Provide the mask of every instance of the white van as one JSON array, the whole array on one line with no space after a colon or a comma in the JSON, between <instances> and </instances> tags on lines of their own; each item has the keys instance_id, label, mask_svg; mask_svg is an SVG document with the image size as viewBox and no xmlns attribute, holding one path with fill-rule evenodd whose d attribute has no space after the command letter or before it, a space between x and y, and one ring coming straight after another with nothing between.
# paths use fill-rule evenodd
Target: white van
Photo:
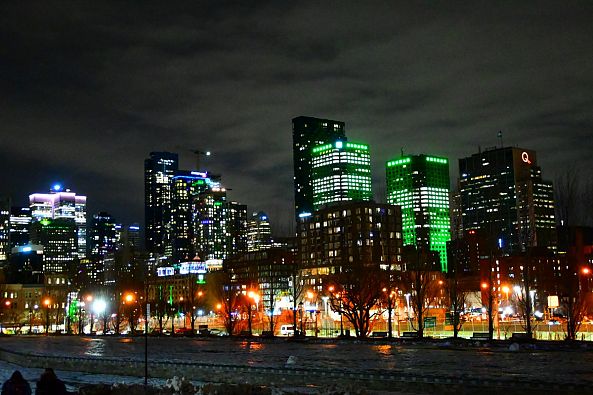
<instances>
[{"instance_id":1,"label":"white van","mask_svg":"<svg viewBox=\"0 0 593 395\"><path fill-rule=\"evenodd\" d=\"M292 325L282 325L280 329L280 335L285 336L293 336L294 334L294 326Z\"/></svg>"}]
</instances>

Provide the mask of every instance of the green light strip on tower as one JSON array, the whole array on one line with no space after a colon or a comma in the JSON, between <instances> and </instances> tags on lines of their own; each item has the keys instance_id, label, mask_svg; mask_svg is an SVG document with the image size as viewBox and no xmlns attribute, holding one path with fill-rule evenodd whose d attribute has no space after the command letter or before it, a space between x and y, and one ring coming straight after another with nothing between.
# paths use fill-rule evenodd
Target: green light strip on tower
<instances>
[{"instance_id":1,"label":"green light strip on tower","mask_svg":"<svg viewBox=\"0 0 593 395\"><path fill-rule=\"evenodd\" d=\"M445 158L430 157L426 157L426 161L429 162L433 162L437 163L446 164L448 163L448 160Z\"/></svg>"},{"instance_id":2,"label":"green light strip on tower","mask_svg":"<svg viewBox=\"0 0 593 395\"><path fill-rule=\"evenodd\" d=\"M409 158L404 158L387 162L387 167L400 166L398 165L406 164L411 162L411 158L407 157Z\"/></svg>"}]
</instances>

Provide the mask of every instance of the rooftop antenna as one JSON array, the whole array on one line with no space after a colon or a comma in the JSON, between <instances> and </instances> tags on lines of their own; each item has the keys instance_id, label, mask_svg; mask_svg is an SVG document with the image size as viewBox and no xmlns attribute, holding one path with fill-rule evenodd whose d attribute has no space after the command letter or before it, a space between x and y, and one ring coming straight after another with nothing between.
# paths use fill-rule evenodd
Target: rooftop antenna
<instances>
[{"instance_id":1,"label":"rooftop antenna","mask_svg":"<svg viewBox=\"0 0 593 395\"><path fill-rule=\"evenodd\" d=\"M200 171L200 158L202 155L206 156L210 156L212 152L208 151L204 151L198 150L197 149L195 150L190 151L195 154L196 158L196 170L199 171Z\"/></svg>"},{"instance_id":2,"label":"rooftop antenna","mask_svg":"<svg viewBox=\"0 0 593 395\"><path fill-rule=\"evenodd\" d=\"M404 147L401 147L401 157L405 156L404 155Z\"/></svg>"},{"instance_id":3,"label":"rooftop antenna","mask_svg":"<svg viewBox=\"0 0 593 395\"><path fill-rule=\"evenodd\" d=\"M501 130L499 130L497 134L497 136L500 142L500 147L502 148L504 147L503 142L503 135Z\"/></svg>"}]
</instances>

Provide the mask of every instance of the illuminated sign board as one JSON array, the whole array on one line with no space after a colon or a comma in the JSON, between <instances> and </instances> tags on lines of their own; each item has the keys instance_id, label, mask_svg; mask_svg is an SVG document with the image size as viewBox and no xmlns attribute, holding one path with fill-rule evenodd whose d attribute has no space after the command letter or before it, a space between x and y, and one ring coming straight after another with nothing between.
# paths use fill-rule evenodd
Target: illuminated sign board
<instances>
[{"instance_id":1,"label":"illuminated sign board","mask_svg":"<svg viewBox=\"0 0 593 395\"><path fill-rule=\"evenodd\" d=\"M221 270L223 267L223 261L220 259L210 259L206 261L206 267L208 271L210 271Z\"/></svg>"},{"instance_id":2,"label":"illuminated sign board","mask_svg":"<svg viewBox=\"0 0 593 395\"><path fill-rule=\"evenodd\" d=\"M521 158L524 163L530 164L532 163L527 152L523 151L521 155Z\"/></svg>"},{"instance_id":3,"label":"illuminated sign board","mask_svg":"<svg viewBox=\"0 0 593 395\"><path fill-rule=\"evenodd\" d=\"M159 267L161 268L157 268L157 276L159 277L170 276L174 275L174 268L172 267Z\"/></svg>"},{"instance_id":4,"label":"illuminated sign board","mask_svg":"<svg viewBox=\"0 0 593 395\"><path fill-rule=\"evenodd\" d=\"M185 262L180 264L179 270L179 274L203 274L207 272L207 268L205 263L187 262Z\"/></svg>"}]
</instances>

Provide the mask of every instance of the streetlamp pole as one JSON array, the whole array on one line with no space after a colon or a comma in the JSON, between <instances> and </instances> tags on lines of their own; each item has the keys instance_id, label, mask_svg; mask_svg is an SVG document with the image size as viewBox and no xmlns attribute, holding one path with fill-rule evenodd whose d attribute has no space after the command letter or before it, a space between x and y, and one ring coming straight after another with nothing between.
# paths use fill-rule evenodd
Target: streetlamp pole
<instances>
[{"instance_id":1,"label":"streetlamp pole","mask_svg":"<svg viewBox=\"0 0 593 395\"><path fill-rule=\"evenodd\" d=\"M47 307L46 310L46 322L45 331L45 335L48 335L49 331L49 307Z\"/></svg>"},{"instance_id":2,"label":"streetlamp pole","mask_svg":"<svg viewBox=\"0 0 593 395\"><path fill-rule=\"evenodd\" d=\"M144 291L145 311L145 318L144 341L144 361L145 363L144 386L147 387L148 373L148 323L150 311L150 306L148 302L148 275L145 270L145 287Z\"/></svg>"}]
</instances>

